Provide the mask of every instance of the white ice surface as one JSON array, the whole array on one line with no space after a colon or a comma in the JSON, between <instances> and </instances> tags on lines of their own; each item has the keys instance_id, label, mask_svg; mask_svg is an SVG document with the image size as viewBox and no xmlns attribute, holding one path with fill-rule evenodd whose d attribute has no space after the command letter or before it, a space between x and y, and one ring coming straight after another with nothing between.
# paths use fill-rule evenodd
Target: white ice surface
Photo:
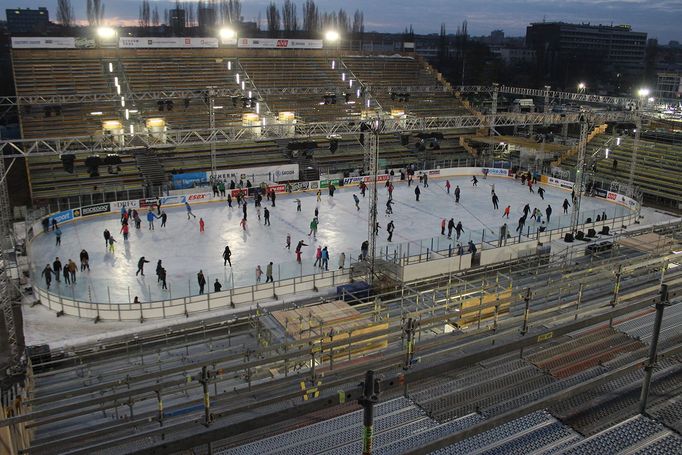
<instances>
[{"instance_id":1,"label":"white ice surface","mask_svg":"<svg viewBox=\"0 0 682 455\"><path fill-rule=\"evenodd\" d=\"M340 251L346 251L346 267L350 259L358 256L361 244L367 237L368 198L361 198L357 187L340 188L332 199L324 189L321 202L317 203L314 192L290 195L278 195L275 208L265 199L263 203L271 212L271 227L258 221L253 201L248 203L248 229L244 232L239 225L243 211L234 204L230 210L225 202L195 204L192 208L197 218L187 219L184 207L168 208L167 228L161 228L159 219L153 231L147 229L146 211L140 211L143 229L137 230L131 225L130 239L124 243L120 228L119 215L110 214L63 225L62 245L57 248L54 233L40 234L33 240L30 251L35 281L44 287L44 282L35 273L59 256L64 264L71 257L79 266L78 255L83 248L89 252L91 272L77 273L77 285L69 287L53 282L51 290L86 301L106 303L128 302L128 296L139 296L142 302L199 293L195 275L201 268L207 278L209 290L217 277L223 285L223 290L230 288L233 279L235 287L254 284L256 264L265 270L268 261L274 262L274 280L313 272L315 248L319 245L328 247L330 254L329 269L337 269ZM545 202L515 180L491 177L480 180L477 188L473 188L469 177L450 178L453 190L458 184L463 192L460 204L455 204L453 196L445 193L445 179L430 179L430 187L422 188L421 201L415 202L414 185L410 188L403 182L397 182L394 194L394 216L384 215L387 191L382 184L379 194L380 247L387 245L385 226L391 218L395 222L395 231L391 251L402 242L402 254L407 252L406 242L410 242L410 254L418 254L421 245L424 252L434 236L434 245L444 250L449 242L440 233L440 219L453 217L455 222L461 220L464 228L463 244L471 237L476 243L481 241L481 230L485 229L488 240L497 237L504 207L511 204L509 225L513 231L526 203L543 211L549 203L554 210L549 228L569 225L569 216L561 218L563 198L570 198L570 192L545 185ZM583 198L583 218L596 215L591 210L606 210L610 217L626 209L599 198ZM171 293L161 290L155 278L155 266L160 258L167 271ZM105 228L109 229L117 240L115 254L108 254L102 234ZM320 208L317 241L307 235L316 205ZM300 239L310 245L303 248L303 269L295 261L294 247ZM233 268L223 267L222 252L226 243L231 247ZM146 256L145 277L135 276L139 256ZM491 200L491 183L500 199L500 209L493 212ZM359 212L354 205L352 194L357 193L361 200ZM291 252L284 247L287 233L291 233ZM205 220L206 232L199 233L199 216ZM296 198L302 199L302 213L296 213ZM535 223L529 219L527 226L534 227Z\"/></svg>"}]
</instances>

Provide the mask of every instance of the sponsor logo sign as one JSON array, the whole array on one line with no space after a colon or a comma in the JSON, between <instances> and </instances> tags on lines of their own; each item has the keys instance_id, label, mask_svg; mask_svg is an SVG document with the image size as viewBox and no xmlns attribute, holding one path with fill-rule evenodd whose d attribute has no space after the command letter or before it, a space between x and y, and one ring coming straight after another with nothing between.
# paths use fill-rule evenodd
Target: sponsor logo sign
<instances>
[{"instance_id":1,"label":"sponsor logo sign","mask_svg":"<svg viewBox=\"0 0 682 455\"><path fill-rule=\"evenodd\" d=\"M309 187L309 182L295 182L290 184L291 188L292 191L307 190Z\"/></svg>"},{"instance_id":2,"label":"sponsor logo sign","mask_svg":"<svg viewBox=\"0 0 682 455\"><path fill-rule=\"evenodd\" d=\"M73 216L76 217L80 216L82 217L94 215L103 213L107 213L111 211L111 207L110 203L103 203L99 204L96 204L79 208L73 210Z\"/></svg>"},{"instance_id":3,"label":"sponsor logo sign","mask_svg":"<svg viewBox=\"0 0 682 455\"><path fill-rule=\"evenodd\" d=\"M437 170L430 170L428 171L428 175L440 175L440 169L435 169Z\"/></svg>"},{"instance_id":4,"label":"sponsor logo sign","mask_svg":"<svg viewBox=\"0 0 682 455\"><path fill-rule=\"evenodd\" d=\"M267 190L274 191L277 193L285 192L286 190L286 186L284 185L269 185Z\"/></svg>"},{"instance_id":5,"label":"sponsor logo sign","mask_svg":"<svg viewBox=\"0 0 682 455\"><path fill-rule=\"evenodd\" d=\"M607 199L612 200L617 200L618 194L609 191L607 194Z\"/></svg>"},{"instance_id":6,"label":"sponsor logo sign","mask_svg":"<svg viewBox=\"0 0 682 455\"><path fill-rule=\"evenodd\" d=\"M218 38L191 38L187 37L181 38L149 37L126 38L122 37L119 40L119 48L219 48L219 42Z\"/></svg>"},{"instance_id":7,"label":"sponsor logo sign","mask_svg":"<svg viewBox=\"0 0 682 455\"><path fill-rule=\"evenodd\" d=\"M291 39L274 39L252 38L240 38L237 43L239 48L263 48L286 49L323 49L323 40Z\"/></svg>"},{"instance_id":8,"label":"sponsor logo sign","mask_svg":"<svg viewBox=\"0 0 682 455\"><path fill-rule=\"evenodd\" d=\"M146 208L151 207L157 205L158 199L156 198L149 198L145 199L140 199L139 202L139 207L142 208Z\"/></svg>"},{"instance_id":9,"label":"sponsor logo sign","mask_svg":"<svg viewBox=\"0 0 682 455\"><path fill-rule=\"evenodd\" d=\"M49 224L51 227L53 220L57 221L57 223L61 223L72 220L74 218L73 211L71 210L66 210L68 211L63 211L55 214L49 217Z\"/></svg>"},{"instance_id":10,"label":"sponsor logo sign","mask_svg":"<svg viewBox=\"0 0 682 455\"><path fill-rule=\"evenodd\" d=\"M595 189L594 192L595 196L603 198L606 198L607 196L608 191L607 191L603 189Z\"/></svg>"},{"instance_id":11,"label":"sponsor logo sign","mask_svg":"<svg viewBox=\"0 0 682 455\"><path fill-rule=\"evenodd\" d=\"M129 201L117 201L109 203L111 204L112 211L118 212L121 208L125 207L126 208L139 208L139 201L137 200L133 200Z\"/></svg>"},{"instance_id":12,"label":"sponsor logo sign","mask_svg":"<svg viewBox=\"0 0 682 455\"><path fill-rule=\"evenodd\" d=\"M506 169L494 168L487 168L487 171L488 175L495 175L508 176L508 172L510 172Z\"/></svg>"},{"instance_id":13,"label":"sponsor logo sign","mask_svg":"<svg viewBox=\"0 0 682 455\"><path fill-rule=\"evenodd\" d=\"M40 48L63 49L71 49L76 48L76 42L75 38L71 37L12 37L12 48Z\"/></svg>"},{"instance_id":14,"label":"sponsor logo sign","mask_svg":"<svg viewBox=\"0 0 682 455\"><path fill-rule=\"evenodd\" d=\"M548 177L548 182L553 185L563 187L561 188L572 189L573 187L573 182L563 180L552 177Z\"/></svg>"}]
</instances>

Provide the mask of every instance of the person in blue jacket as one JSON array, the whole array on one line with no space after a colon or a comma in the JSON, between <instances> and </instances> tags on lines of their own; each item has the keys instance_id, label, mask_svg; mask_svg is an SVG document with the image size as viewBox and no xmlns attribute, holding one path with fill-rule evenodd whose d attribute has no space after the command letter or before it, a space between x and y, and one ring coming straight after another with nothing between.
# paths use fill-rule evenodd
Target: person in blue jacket
<instances>
[{"instance_id":1,"label":"person in blue jacket","mask_svg":"<svg viewBox=\"0 0 682 455\"><path fill-rule=\"evenodd\" d=\"M149 230L154 230L154 220L156 217L152 210L149 210L147 214L147 220L149 223Z\"/></svg>"}]
</instances>

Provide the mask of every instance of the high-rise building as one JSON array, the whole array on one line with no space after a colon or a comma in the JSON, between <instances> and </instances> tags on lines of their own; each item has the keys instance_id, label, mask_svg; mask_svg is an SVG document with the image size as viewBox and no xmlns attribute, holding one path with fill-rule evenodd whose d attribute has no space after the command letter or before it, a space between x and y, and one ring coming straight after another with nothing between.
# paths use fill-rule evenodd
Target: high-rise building
<instances>
[{"instance_id":1,"label":"high-rise building","mask_svg":"<svg viewBox=\"0 0 682 455\"><path fill-rule=\"evenodd\" d=\"M41 7L37 9L22 8L6 9L7 26L10 33L13 34L40 33L45 31L49 24L49 13L46 7Z\"/></svg>"},{"instance_id":2,"label":"high-rise building","mask_svg":"<svg viewBox=\"0 0 682 455\"><path fill-rule=\"evenodd\" d=\"M179 8L174 8L169 11L169 24L172 34L176 36L181 36L184 34L186 25L186 10Z\"/></svg>"},{"instance_id":3,"label":"high-rise building","mask_svg":"<svg viewBox=\"0 0 682 455\"><path fill-rule=\"evenodd\" d=\"M656 90L654 94L655 98L672 99L682 99L682 72L662 72L657 74L657 81Z\"/></svg>"},{"instance_id":4,"label":"high-rise building","mask_svg":"<svg viewBox=\"0 0 682 455\"><path fill-rule=\"evenodd\" d=\"M644 70L647 33L632 31L630 26L624 25L613 26L582 24L571 24L559 22L543 23L531 23L527 28L526 37L526 46L536 50L538 63L547 80L562 85L572 82L571 75L580 71L593 72L608 70L614 73L638 73Z\"/></svg>"}]
</instances>

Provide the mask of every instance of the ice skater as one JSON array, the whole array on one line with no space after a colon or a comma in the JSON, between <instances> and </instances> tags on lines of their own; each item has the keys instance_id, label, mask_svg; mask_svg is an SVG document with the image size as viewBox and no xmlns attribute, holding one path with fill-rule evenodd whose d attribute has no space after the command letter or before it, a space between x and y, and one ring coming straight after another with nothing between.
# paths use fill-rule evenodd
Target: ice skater
<instances>
[{"instance_id":1,"label":"ice skater","mask_svg":"<svg viewBox=\"0 0 682 455\"><path fill-rule=\"evenodd\" d=\"M478 180L476 176L474 175L472 178L471 182L474 184L472 186L476 187L478 182Z\"/></svg>"},{"instance_id":2,"label":"ice skater","mask_svg":"<svg viewBox=\"0 0 682 455\"><path fill-rule=\"evenodd\" d=\"M51 264L47 264L45 268L42 271L41 276L44 276L46 285L46 288L49 289L51 284L52 278L53 273L54 273L50 265Z\"/></svg>"},{"instance_id":3,"label":"ice skater","mask_svg":"<svg viewBox=\"0 0 682 455\"><path fill-rule=\"evenodd\" d=\"M542 198L540 199L544 200L544 195L545 191L542 187L538 187L537 192L537 194Z\"/></svg>"},{"instance_id":4,"label":"ice skater","mask_svg":"<svg viewBox=\"0 0 682 455\"><path fill-rule=\"evenodd\" d=\"M270 213L267 207L265 207L264 210L264 225L271 226L270 219Z\"/></svg>"},{"instance_id":5,"label":"ice skater","mask_svg":"<svg viewBox=\"0 0 682 455\"><path fill-rule=\"evenodd\" d=\"M271 260L266 267L266 283L270 282L274 282L273 273L273 263Z\"/></svg>"},{"instance_id":6,"label":"ice skater","mask_svg":"<svg viewBox=\"0 0 682 455\"><path fill-rule=\"evenodd\" d=\"M286 242L285 247L288 249L286 250L290 250L291 246L291 236L289 232L286 237Z\"/></svg>"},{"instance_id":7,"label":"ice skater","mask_svg":"<svg viewBox=\"0 0 682 455\"><path fill-rule=\"evenodd\" d=\"M551 223L550 222L551 215L553 210L552 211L551 205L548 204L547 208L545 210L547 221L547 223Z\"/></svg>"},{"instance_id":8,"label":"ice skater","mask_svg":"<svg viewBox=\"0 0 682 455\"><path fill-rule=\"evenodd\" d=\"M79 255L80 263L81 261L80 271L83 272L87 269L89 271L90 271L89 262L89 256L88 252L84 249L82 249Z\"/></svg>"},{"instance_id":9,"label":"ice skater","mask_svg":"<svg viewBox=\"0 0 682 455\"><path fill-rule=\"evenodd\" d=\"M562 213L567 214L568 212L568 208L571 206L567 199L565 198L562 205L563 207L564 212Z\"/></svg>"},{"instance_id":10,"label":"ice skater","mask_svg":"<svg viewBox=\"0 0 682 455\"><path fill-rule=\"evenodd\" d=\"M220 280L216 278L214 284L214 292L219 293L217 292L221 292L222 286L222 284L218 281Z\"/></svg>"},{"instance_id":11,"label":"ice skater","mask_svg":"<svg viewBox=\"0 0 682 455\"><path fill-rule=\"evenodd\" d=\"M139 273L140 274L143 276L144 276L144 265L145 263L149 263L151 261L146 260L144 256L142 256L138 261L136 275L137 277Z\"/></svg>"},{"instance_id":12,"label":"ice skater","mask_svg":"<svg viewBox=\"0 0 682 455\"><path fill-rule=\"evenodd\" d=\"M116 240L112 237L114 236L110 236L108 240L109 248L109 252L113 254L115 253L115 246Z\"/></svg>"},{"instance_id":13,"label":"ice skater","mask_svg":"<svg viewBox=\"0 0 682 455\"><path fill-rule=\"evenodd\" d=\"M309 228L310 226L310 231L308 235L309 236L311 236L311 234L315 240L318 227L318 220L316 216L310 223Z\"/></svg>"},{"instance_id":14,"label":"ice skater","mask_svg":"<svg viewBox=\"0 0 682 455\"><path fill-rule=\"evenodd\" d=\"M414 194L415 192L416 201L419 202L420 195L421 191L418 185L415 186Z\"/></svg>"},{"instance_id":15,"label":"ice skater","mask_svg":"<svg viewBox=\"0 0 682 455\"><path fill-rule=\"evenodd\" d=\"M60 228L58 226L55 231L56 241L56 246L60 246L61 244L61 240L62 232Z\"/></svg>"},{"instance_id":16,"label":"ice skater","mask_svg":"<svg viewBox=\"0 0 682 455\"><path fill-rule=\"evenodd\" d=\"M247 222L246 218L242 218L240 222L240 226L245 232L247 229Z\"/></svg>"},{"instance_id":17,"label":"ice skater","mask_svg":"<svg viewBox=\"0 0 682 455\"><path fill-rule=\"evenodd\" d=\"M200 233L203 233L205 230L205 223L202 217L200 217L199 222L199 229Z\"/></svg>"},{"instance_id":18,"label":"ice skater","mask_svg":"<svg viewBox=\"0 0 682 455\"><path fill-rule=\"evenodd\" d=\"M189 203L186 200L185 205L185 206L187 214L187 219L189 220L191 216L195 218L197 217L192 213L192 209Z\"/></svg>"},{"instance_id":19,"label":"ice skater","mask_svg":"<svg viewBox=\"0 0 682 455\"><path fill-rule=\"evenodd\" d=\"M263 273L262 269L260 265L257 265L256 270L255 268L256 283L260 283L261 282L261 278Z\"/></svg>"},{"instance_id":20,"label":"ice skater","mask_svg":"<svg viewBox=\"0 0 682 455\"><path fill-rule=\"evenodd\" d=\"M111 235L108 229L105 229L103 233L103 236L105 240L105 247L106 249L109 245L109 239Z\"/></svg>"},{"instance_id":21,"label":"ice skater","mask_svg":"<svg viewBox=\"0 0 682 455\"><path fill-rule=\"evenodd\" d=\"M528 186L530 194L531 193L535 193L533 189L533 185L531 180L529 178L528 182Z\"/></svg>"},{"instance_id":22,"label":"ice skater","mask_svg":"<svg viewBox=\"0 0 682 455\"><path fill-rule=\"evenodd\" d=\"M120 230L120 232L121 234L122 232L124 241L126 241L128 240L129 232L129 228L128 224L123 224Z\"/></svg>"},{"instance_id":23,"label":"ice skater","mask_svg":"<svg viewBox=\"0 0 682 455\"><path fill-rule=\"evenodd\" d=\"M386 203L386 214L388 215L393 214L392 206L395 202L391 199L388 199Z\"/></svg>"},{"instance_id":24,"label":"ice skater","mask_svg":"<svg viewBox=\"0 0 682 455\"><path fill-rule=\"evenodd\" d=\"M518 224L516 230L517 233L518 231L521 235L523 233L523 229L525 225L526 219L526 215L524 215L519 219Z\"/></svg>"},{"instance_id":25,"label":"ice skater","mask_svg":"<svg viewBox=\"0 0 682 455\"><path fill-rule=\"evenodd\" d=\"M386 229L388 233L388 242L391 242L392 240L393 233L395 228L393 220L391 220L388 224L386 228Z\"/></svg>"},{"instance_id":26,"label":"ice skater","mask_svg":"<svg viewBox=\"0 0 682 455\"><path fill-rule=\"evenodd\" d=\"M460 197L461 191L459 186L457 185L454 191L456 202L457 203L461 202L460 201Z\"/></svg>"},{"instance_id":27,"label":"ice skater","mask_svg":"<svg viewBox=\"0 0 682 455\"><path fill-rule=\"evenodd\" d=\"M441 235L445 235L446 224L446 220L444 217L441 221L441 226L440 224L441 230Z\"/></svg>"},{"instance_id":28,"label":"ice skater","mask_svg":"<svg viewBox=\"0 0 682 455\"><path fill-rule=\"evenodd\" d=\"M317 202L321 202L321 191L319 188L316 193L316 198Z\"/></svg>"},{"instance_id":29,"label":"ice skater","mask_svg":"<svg viewBox=\"0 0 682 455\"><path fill-rule=\"evenodd\" d=\"M228 207L231 208L232 208L232 200L231 193L228 193L227 195L227 199Z\"/></svg>"},{"instance_id":30,"label":"ice skater","mask_svg":"<svg viewBox=\"0 0 682 455\"><path fill-rule=\"evenodd\" d=\"M154 230L154 220L156 217L151 209L147 213L146 217L149 224L148 229L150 230Z\"/></svg>"},{"instance_id":31,"label":"ice skater","mask_svg":"<svg viewBox=\"0 0 682 455\"><path fill-rule=\"evenodd\" d=\"M357 195L355 194L353 194L353 198L355 202L356 209L359 211L360 210L359 203L359 199Z\"/></svg>"},{"instance_id":32,"label":"ice skater","mask_svg":"<svg viewBox=\"0 0 682 455\"><path fill-rule=\"evenodd\" d=\"M52 265L52 266L56 281L60 283L60 277L62 270L62 265L60 260L57 256L55 260Z\"/></svg>"},{"instance_id":33,"label":"ice skater","mask_svg":"<svg viewBox=\"0 0 682 455\"><path fill-rule=\"evenodd\" d=\"M165 269L166 268L161 267L157 275L158 275L158 279L161 283L162 290L167 290L167 280L166 282L167 277L167 273Z\"/></svg>"},{"instance_id":34,"label":"ice skater","mask_svg":"<svg viewBox=\"0 0 682 455\"><path fill-rule=\"evenodd\" d=\"M505 218L509 219L511 206L509 204L504 210L503 218Z\"/></svg>"},{"instance_id":35,"label":"ice skater","mask_svg":"<svg viewBox=\"0 0 682 455\"><path fill-rule=\"evenodd\" d=\"M246 220L247 220L247 205L245 202L242 206L243 215L243 219Z\"/></svg>"},{"instance_id":36,"label":"ice skater","mask_svg":"<svg viewBox=\"0 0 682 455\"><path fill-rule=\"evenodd\" d=\"M321 259L322 261L320 267L324 269L326 271L328 271L329 254L327 246L324 246L321 253Z\"/></svg>"},{"instance_id":37,"label":"ice skater","mask_svg":"<svg viewBox=\"0 0 682 455\"><path fill-rule=\"evenodd\" d=\"M273 190L271 194L271 201L272 207L275 207L276 194L274 190Z\"/></svg>"},{"instance_id":38,"label":"ice skater","mask_svg":"<svg viewBox=\"0 0 682 455\"><path fill-rule=\"evenodd\" d=\"M228 245L226 245L224 250L222 256L224 260L224 268L228 263L230 267L232 267L231 260L231 256L232 254L230 249Z\"/></svg>"},{"instance_id":39,"label":"ice skater","mask_svg":"<svg viewBox=\"0 0 682 455\"><path fill-rule=\"evenodd\" d=\"M303 240L300 240L297 245L295 249L296 257L296 261L299 263L301 263L301 259L302 249L303 246L307 246L309 245L305 244Z\"/></svg>"},{"instance_id":40,"label":"ice skater","mask_svg":"<svg viewBox=\"0 0 682 455\"><path fill-rule=\"evenodd\" d=\"M379 234L380 226L379 222L376 222L375 225L374 234L377 235Z\"/></svg>"},{"instance_id":41,"label":"ice skater","mask_svg":"<svg viewBox=\"0 0 682 455\"><path fill-rule=\"evenodd\" d=\"M530 208L529 204L526 204L523 208L523 212L525 217L527 217L530 212Z\"/></svg>"},{"instance_id":42,"label":"ice skater","mask_svg":"<svg viewBox=\"0 0 682 455\"><path fill-rule=\"evenodd\" d=\"M202 270L200 270L200 271L197 275L197 280L199 287L199 293L200 295L204 293L204 288L206 284L206 280Z\"/></svg>"},{"instance_id":43,"label":"ice skater","mask_svg":"<svg viewBox=\"0 0 682 455\"><path fill-rule=\"evenodd\" d=\"M451 239L452 236L452 232L455 227L454 219L452 217L448 222L447 229L448 227L448 231L447 238L450 239Z\"/></svg>"},{"instance_id":44,"label":"ice skater","mask_svg":"<svg viewBox=\"0 0 682 455\"><path fill-rule=\"evenodd\" d=\"M455 228L456 234L456 238L458 241L461 235L464 231L461 221L458 221L458 222Z\"/></svg>"},{"instance_id":45,"label":"ice skater","mask_svg":"<svg viewBox=\"0 0 682 455\"><path fill-rule=\"evenodd\" d=\"M446 191L449 196L450 193L451 185L449 181L450 180L446 180L445 187L446 187Z\"/></svg>"},{"instance_id":46,"label":"ice skater","mask_svg":"<svg viewBox=\"0 0 682 455\"><path fill-rule=\"evenodd\" d=\"M366 185L364 181L361 181L359 185L360 191L363 198L366 196L367 185Z\"/></svg>"},{"instance_id":47,"label":"ice skater","mask_svg":"<svg viewBox=\"0 0 682 455\"><path fill-rule=\"evenodd\" d=\"M155 271L157 276L157 284L160 280L160 272L163 268L162 264L162 260L158 259Z\"/></svg>"},{"instance_id":48,"label":"ice skater","mask_svg":"<svg viewBox=\"0 0 682 455\"><path fill-rule=\"evenodd\" d=\"M301 212L302 210L301 204L301 200L299 199L297 199L295 200L296 204L296 210L297 212Z\"/></svg>"},{"instance_id":49,"label":"ice skater","mask_svg":"<svg viewBox=\"0 0 682 455\"><path fill-rule=\"evenodd\" d=\"M321 268L322 251L322 247L320 246L318 246L315 253L315 261L313 265L314 267L319 265Z\"/></svg>"},{"instance_id":50,"label":"ice skater","mask_svg":"<svg viewBox=\"0 0 682 455\"><path fill-rule=\"evenodd\" d=\"M65 264L63 268L63 275L65 284L70 285L70 274L68 266L68 264Z\"/></svg>"},{"instance_id":51,"label":"ice skater","mask_svg":"<svg viewBox=\"0 0 682 455\"><path fill-rule=\"evenodd\" d=\"M492 196L492 202L494 210L498 210L499 208L499 204L498 206L499 201L499 197L493 191Z\"/></svg>"},{"instance_id":52,"label":"ice skater","mask_svg":"<svg viewBox=\"0 0 682 455\"><path fill-rule=\"evenodd\" d=\"M345 253L343 252L341 252L339 256L339 268L340 270L344 269L345 263Z\"/></svg>"},{"instance_id":53,"label":"ice skater","mask_svg":"<svg viewBox=\"0 0 682 455\"><path fill-rule=\"evenodd\" d=\"M167 217L167 215L165 211L161 212L161 226L162 228L166 227Z\"/></svg>"},{"instance_id":54,"label":"ice skater","mask_svg":"<svg viewBox=\"0 0 682 455\"><path fill-rule=\"evenodd\" d=\"M77 267L75 262L70 259L68 261L68 268L72 284L76 284L76 275Z\"/></svg>"}]
</instances>

